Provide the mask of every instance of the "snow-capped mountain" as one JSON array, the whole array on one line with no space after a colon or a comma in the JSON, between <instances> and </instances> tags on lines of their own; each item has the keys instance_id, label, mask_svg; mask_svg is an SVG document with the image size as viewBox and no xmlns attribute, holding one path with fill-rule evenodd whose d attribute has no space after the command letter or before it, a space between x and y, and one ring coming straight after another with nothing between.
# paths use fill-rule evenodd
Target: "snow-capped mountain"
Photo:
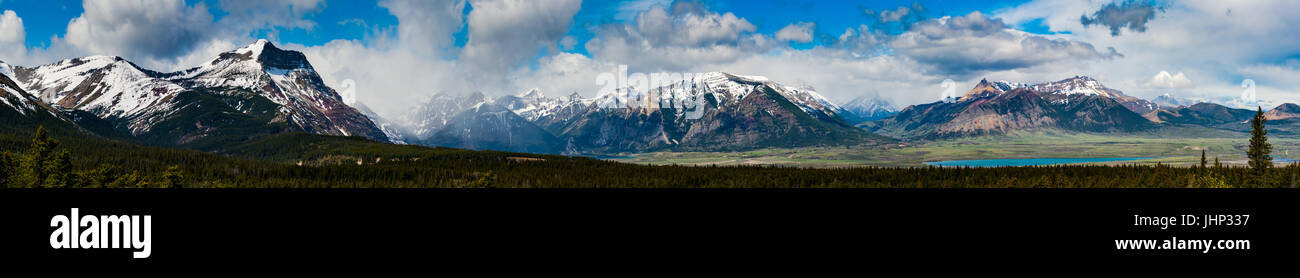
<instances>
[{"instance_id":1,"label":"snow-capped mountain","mask_svg":"<svg viewBox=\"0 0 1300 278\"><path fill-rule=\"evenodd\" d=\"M35 131L37 126L45 126L52 129L73 130L81 130L69 119L62 114L54 107L47 104L37 97L28 93L19 83L15 81L13 67L0 61L0 130L14 134L24 134Z\"/></svg>"},{"instance_id":2,"label":"snow-capped mountain","mask_svg":"<svg viewBox=\"0 0 1300 278\"><path fill-rule=\"evenodd\" d=\"M840 106L855 118L852 122L858 123L877 120L889 117L895 115L900 110L890 102L878 96L860 96Z\"/></svg>"},{"instance_id":3,"label":"snow-capped mountain","mask_svg":"<svg viewBox=\"0 0 1300 278\"><path fill-rule=\"evenodd\" d=\"M1129 96L1118 90L1105 87L1102 83L1092 78L1085 76L1077 76L1059 81L1038 84L1027 86L1037 92L1044 93L1045 98L1054 103L1071 102L1071 96L1100 96L1108 98L1118 102L1126 108L1138 114L1144 114L1159 108L1159 106L1147 100L1135 97Z\"/></svg>"},{"instance_id":4,"label":"snow-capped mountain","mask_svg":"<svg viewBox=\"0 0 1300 278\"><path fill-rule=\"evenodd\" d=\"M1190 106L1198 103L1207 102L1203 99L1194 99L1182 98L1176 97L1169 93L1165 93L1153 99L1152 98L1152 102L1163 108L1175 108L1185 106Z\"/></svg>"},{"instance_id":5,"label":"snow-capped mountain","mask_svg":"<svg viewBox=\"0 0 1300 278\"><path fill-rule=\"evenodd\" d=\"M169 145L211 144L215 148L221 141L240 140L272 133L298 131L330 135L360 136L383 141L387 140L385 133L363 114L344 103L339 95L321 80L302 53L278 49L264 39L248 46L221 54L214 60L199 67L172 73L162 73L142 68L120 57L98 56L70 59L31 68L15 67L11 69L26 88L54 106L88 113L148 142Z\"/></svg>"},{"instance_id":6,"label":"snow-capped mountain","mask_svg":"<svg viewBox=\"0 0 1300 278\"><path fill-rule=\"evenodd\" d=\"M821 120L835 120L844 110L810 88L804 88L780 84L761 76L745 76L719 72L706 73L686 76L681 81L674 82L642 92L632 89L624 89L598 96L594 102L598 107L626 107L628 103L636 105L639 101L641 108L650 109L680 107L692 107L692 103L703 99L716 101L718 106L724 106L741 101L758 87L763 86L770 88L781 97L795 105L801 110ZM673 109L677 116L683 116L692 111L689 109Z\"/></svg>"},{"instance_id":7,"label":"snow-capped mountain","mask_svg":"<svg viewBox=\"0 0 1300 278\"><path fill-rule=\"evenodd\" d=\"M537 92L506 97L495 101L480 92L466 94L439 93L429 97L416 107L406 119L411 136L407 142L430 146L462 148L480 150L491 150L542 153L558 153L558 141L555 136L539 127L531 121L517 114L513 109L537 112L539 103L548 102Z\"/></svg>"},{"instance_id":8,"label":"snow-capped mountain","mask_svg":"<svg viewBox=\"0 0 1300 278\"><path fill-rule=\"evenodd\" d=\"M443 127L421 142L428 146L438 146L480 150L492 150L537 153L559 153L559 140L553 135L508 109L491 102L482 102L452 116Z\"/></svg>"},{"instance_id":9,"label":"snow-capped mountain","mask_svg":"<svg viewBox=\"0 0 1300 278\"><path fill-rule=\"evenodd\" d=\"M579 104L584 100L576 92L570 96L555 98L548 98L538 89L534 88L520 94L501 97L493 102L510 110L530 121L538 121L545 117L550 117L573 104Z\"/></svg>"},{"instance_id":10,"label":"snow-capped mountain","mask_svg":"<svg viewBox=\"0 0 1300 278\"><path fill-rule=\"evenodd\" d=\"M38 98L31 95L23 89L21 86L10 77L14 74L10 65L0 62L0 101L3 105L0 109L15 112L23 116L34 116L40 114L45 114L57 118L63 118L56 110L44 103Z\"/></svg>"},{"instance_id":11,"label":"snow-capped mountain","mask_svg":"<svg viewBox=\"0 0 1300 278\"><path fill-rule=\"evenodd\" d=\"M697 150L731 150L778 146L836 145L877 142L881 139L855 128L842 117L846 112L811 89L782 85L764 77L746 76L716 72L689 76L666 85L646 90L622 89L606 93L588 101L569 101L586 104L586 108L561 124L545 123L541 124L564 140L567 151L608 152L642 151L660 149Z\"/></svg>"},{"instance_id":12,"label":"snow-capped mountain","mask_svg":"<svg viewBox=\"0 0 1300 278\"><path fill-rule=\"evenodd\" d=\"M259 40L249 46L220 54L218 58L202 66L171 74L169 79L189 88L238 88L252 90L281 107L281 112L288 115L288 122L308 132L327 135L360 136L382 141L387 139L383 131L367 117L342 101L342 97L333 89L327 86L301 52L280 49L266 40Z\"/></svg>"},{"instance_id":13,"label":"snow-capped mountain","mask_svg":"<svg viewBox=\"0 0 1300 278\"><path fill-rule=\"evenodd\" d=\"M412 129L413 139L420 141L427 139L450 123L452 118L457 114L470 109L478 105L492 101L481 92L474 92L469 94L437 93L424 99L406 116L405 121Z\"/></svg>"},{"instance_id":14,"label":"snow-capped mountain","mask_svg":"<svg viewBox=\"0 0 1300 278\"><path fill-rule=\"evenodd\" d=\"M972 100L994 95L1021 88L1030 89L1040 94L1050 102L1057 104L1066 104L1074 98L1082 96L1098 96L1108 98L1116 101L1135 113L1144 114L1160 108L1158 104L1144 99L1129 96L1118 90L1105 87L1102 83L1090 77L1084 76L1077 76L1058 81L1035 84L1018 83L1006 81L990 82L986 79L982 81L959 100Z\"/></svg>"},{"instance_id":15,"label":"snow-capped mountain","mask_svg":"<svg viewBox=\"0 0 1300 278\"><path fill-rule=\"evenodd\" d=\"M1002 134L1014 131L1041 129L1098 132L1133 131L1154 127L1153 123L1132 110L1128 104L1134 104L1138 107L1147 107L1135 98L1123 95L1117 91L1106 88L1091 78L1077 77L1056 82L1028 85L1002 81L994 82L983 80L956 102L939 102L910 106L892 117L864 125L869 130L885 135L907 138L941 138L945 137Z\"/></svg>"},{"instance_id":16,"label":"snow-capped mountain","mask_svg":"<svg viewBox=\"0 0 1300 278\"><path fill-rule=\"evenodd\" d=\"M168 80L160 78L162 74L142 68L120 57L108 56L92 56L83 58L66 59L52 64L29 68L18 67L12 70L29 91L38 96L44 101L59 107L90 112L101 118L141 119L143 115L164 113L171 109L171 99L185 89ZM154 122L139 120L130 120L126 128L133 133L142 133L150 130Z\"/></svg>"},{"instance_id":17,"label":"snow-capped mountain","mask_svg":"<svg viewBox=\"0 0 1300 278\"><path fill-rule=\"evenodd\" d=\"M359 112L368 117L380 128L391 143L400 144L410 144L409 139L415 137L409 133L409 130L405 128L402 124L381 116L363 103L358 102L352 105Z\"/></svg>"}]
</instances>

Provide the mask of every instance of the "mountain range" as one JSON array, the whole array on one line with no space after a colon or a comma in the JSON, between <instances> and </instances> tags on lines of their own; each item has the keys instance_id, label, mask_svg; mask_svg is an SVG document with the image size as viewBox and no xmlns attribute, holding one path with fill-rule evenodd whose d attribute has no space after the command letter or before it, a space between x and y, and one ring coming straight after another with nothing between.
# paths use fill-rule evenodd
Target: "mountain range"
<instances>
[{"instance_id":1,"label":"mountain range","mask_svg":"<svg viewBox=\"0 0 1300 278\"><path fill-rule=\"evenodd\" d=\"M251 45L221 54L209 62L197 67L177 72L163 73L142 68L120 57L102 56L68 59L54 63L30 68L13 67L12 71L18 83L43 101L68 110L88 113L110 124L113 128L151 144L216 149L233 141L242 141L271 134L296 131L327 135L358 136L386 142L387 136L370 119L351 106L345 105L337 92L325 85L302 53L280 49L263 39Z\"/></svg>"},{"instance_id":2,"label":"mountain range","mask_svg":"<svg viewBox=\"0 0 1300 278\"><path fill-rule=\"evenodd\" d=\"M552 98L537 89L494 98L480 92L457 93L443 92L430 95L405 114L387 119L360 103L349 104L324 82L303 53L279 48L265 40L221 54L200 66L174 72L149 71L119 56L96 56L68 59L41 66L23 67L0 63L0 116L8 120L1 128L28 129L38 125L147 144L221 152L239 144L274 135L295 132L337 136L354 136L376 141L442 147L536 153L594 155L664 151L735 151L774 147L888 145L899 139L928 139L1001 134L1029 130L1107 133L1139 132L1163 126L1185 125L1242 131L1255 112L1214 103L1163 96L1151 101L1127 95L1085 75L1037 84L982 80L960 98L899 108L879 96L859 96L839 107L812 89L785 85L764 77L717 72L691 75L651 88L619 88L587 99L576 93ZM1287 103L1267 111L1271 126L1300 126L1300 106Z\"/></svg>"},{"instance_id":3,"label":"mountain range","mask_svg":"<svg viewBox=\"0 0 1300 278\"><path fill-rule=\"evenodd\" d=\"M776 146L841 145L890 141L856 128L846 119L850 114L813 91L779 84L762 77L741 76L716 72L692 76L673 83L643 91L625 89L591 98L583 98L576 93L565 97L549 98L536 88L520 94L491 99L480 93L460 95L441 93L433 95L404 118L417 144L478 149L484 148L517 151L589 154L670 150L734 150Z\"/></svg>"},{"instance_id":4,"label":"mountain range","mask_svg":"<svg viewBox=\"0 0 1300 278\"><path fill-rule=\"evenodd\" d=\"M1146 129L1156 125L1137 112L1156 108L1153 104L1105 87L1101 83L1086 77L1076 77L1054 82L1032 85L983 80L959 99L951 102L942 101L908 107L892 117L863 126L880 134L894 137L931 139L938 138L1000 134L1021 130L1044 129L1096 132L1125 132Z\"/></svg>"}]
</instances>

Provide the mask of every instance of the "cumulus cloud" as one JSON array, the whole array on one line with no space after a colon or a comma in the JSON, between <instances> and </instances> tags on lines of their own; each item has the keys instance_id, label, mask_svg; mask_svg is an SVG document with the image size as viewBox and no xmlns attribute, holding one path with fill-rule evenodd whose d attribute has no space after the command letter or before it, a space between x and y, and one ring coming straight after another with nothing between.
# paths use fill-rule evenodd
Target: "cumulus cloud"
<instances>
[{"instance_id":1,"label":"cumulus cloud","mask_svg":"<svg viewBox=\"0 0 1300 278\"><path fill-rule=\"evenodd\" d=\"M960 76L981 71L992 71L1031 67L1047 63L1060 61L1071 62L1113 58L1122 56L1113 48L1103 52L1086 42L1063 39L1052 39L1011 29L1001 19L991 18L977 11L964 16L940 18L917 23L909 30L891 41L889 45L895 52L932 66L939 71Z\"/></svg>"},{"instance_id":2,"label":"cumulus cloud","mask_svg":"<svg viewBox=\"0 0 1300 278\"><path fill-rule=\"evenodd\" d=\"M1149 87L1167 89L1177 89L1189 87L1192 83L1182 71L1175 74L1172 74L1167 71L1161 71L1153 76L1150 81L1145 84Z\"/></svg>"},{"instance_id":3,"label":"cumulus cloud","mask_svg":"<svg viewBox=\"0 0 1300 278\"><path fill-rule=\"evenodd\" d=\"M25 62L11 59L23 59L26 53L25 38L25 30L22 19L12 10L5 10L0 15L0 61L12 63L17 62Z\"/></svg>"},{"instance_id":4,"label":"cumulus cloud","mask_svg":"<svg viewBox=\"0 0 1300 278\"><path fill-rule=\"evenodd\" d=\"M1300 1L1280 0L1232 1L1199 0L1161 1L1156 11L1159 20L1147 20L1143 26L1148 30L1141 35L1114 36L1109 28L1084 27L1078 15L1090 15L1114 1L1069 1L1035 0L1021 5L998 11L997 15L1014 26L1037 20L1057 34L1048 37L1084 41L1100 47L1113 47L1123 52L1125 58L1098 61L1060 73L1079 72L1098 72L1111 76L1100 80L1131 95L1150 98L1166 93L1167 89L1146 86L1154 73L1175 68L1194 80L1197 92L1211 98L1240 96L1242 79L1251 78L1257 80L1260 98L1279 101L1296 98L1295 87L1284 79L1268 77L1285 71L1264 70L1292 67L1279 65L1300 52L1300 37L1294 36L1294 26L1300 25L1300 17L1291 16L1292 11L1300 10Z\"/></svg>"},{"instance_id":5,"label":"cumulus cloud","mask_svg":"<svg viewBox=\"0 0 1300 278\"><path fill-rule=\"evenodd\" d=\"M1090 18L1087 14L1080 17L1080 21L1083 26L1100 25L1105 26L1109 28L1112 36L1119 36L1122 28L1127 28L1132 31L1141 33L1147 31L1147 22L1155 18L1158 9L1151 3L1147 2L1130 1L1117 6L1116 3L1111 3L1094 12Z\"/></svg>"},{"instance_id":6,"label":"cumulus cloud","mask_svg":"<svg viewBox=\"0 0 1300 278\"><path fill-rule=\"evenodd\" d=\"M618 66L612 63L599 61L580 54L570 53L557 53L557 54L540 58L537 69L522 69L512 74L520 78L516 81L520 89L537 88L551 97L565 96L575 93L588 97L594 96L600 88L599 84L595 82L597 77L602 73L616 73Z\"/></svg>"},{"instance_id":7,"label":"cumulus cloud","mask_svg":"<svg viewBox=\"0 0 1300 278\"><path fill-rule=\"evenodd\" d=\"M894 22L913 21L924 18L921 13L925 8L917 2L909 6L901 6L891 10L876 11L872 9L862 8L864 14L875 18L877 22L884 23Z\"/></svg>"},{"instance_id":8,"label":"cumulus cloud","mask_svg":"<svg viewBox=\"0 0 1300 278\"><path fill-rule=\"evenodd\" d=\"M811 42L813 39L813 35L815 24L811 22L799 22L797 23L793 23L777 31L775 35L777 40L786 41L791 41L803 43Z\"/></svg>"},{"instance_id":9,"label":"cumulus cloud","mask_svg":"<svg viewBox=\"0 0 1300 278\"><path fill-rule=\"evenodd\" d=\"M700 3L683 1L676 1L669 7L656 5L638 15L633 24L616 23L603 26L596 30L596 37L588 41L585 46L594 58L625 64L647 71L658 71L663 70L678 71L700 64L726 63L763 51L775 45L775 40L770 37L754 33L757 27L745 19L730 13L719 13L709 10Z\"/></svg>"},{"instance_id":10,"label":"cumulus cloud","mask_svg":"<svg viewBox=\"0 0 1300 278\"><path fill-rule=\"evenodd\" d=\"M380 30L366 41L337 39L322 45L309 47L290 45L285 48L301 49L327 84L336 87L346 80L354 80L358 100L388 118L398 118L403 111L419 101L421 97L438 91L465 92L472 90L464 78L473 73L465 73L454 58L460 51L453 46L455 39L453 35L464 28L463 12L468 2L461 0L433 1L417 0L383 0L379 4L398 19L398 24L391 28Z\"/></svg>"},{"instance_id":11,"label":"cumulus cloud","mask_svg":"<svg viewBox=\"0 0 1300 278\"><path fill-rule=\"evenodd\" d=\"M878 52L882 51L881 47L887 38L886 35L864 24L854 28L846 28L845 32L838 36L836 42L833 46L838 49L847 50L851 56L859 57L873 56Z\"/></svg>"},{"instance_id":12,"label":"cumulus cloud","mask_svg":"<svg viewBox=\"0 0 1300 278\"><path fill-rule=\"evenodd\" d=\"M549 94L593 86L595 74L580 70L593 68L596 63L580 55L563 53L547 54L535 63L536 68L528 67L542 51L559 52L555 49L577 44L576 38L565 37L580 4L577 0L553 1L523 1L509 0L461 1L388 0L380 3L399 19L397 26L381 32L364 42L357 40L336 40L320 46L301 47L328 85L337 85L346 80L353 80L356 84L358 99L386 118L401 119L405 111L428 95L439 92L452 93L482 92L490 96L518 93L527 88L540 87ZM456 47L454 33L465 32L467 39L463 47ZM463 15L466 8L470 9L469 15Z\"/></svg>"},{"instance_id":13,"label":"cumulus cloud","mask_svg":"<svg viewBox=\"0 0 1300 278\"><path fill-rule=\"evenodd\" d=\"M537 56L539 49L549 47L553 49L557 42L565 36L581 4L581 0L556 0L544 1L522 0L478 0L471 2L472 10L468 16L469 36L468 41L464 47L461 59L470 64L492 72L506 72Z\"/></svg>"},{"instance_id":14,"label":"cumulus cloud","mask_svg":"<svg viewBox=\"0 0 1300 278\"><path fill-rule=\"evenodd\" d=\"M246 32L258 29L270 29L274 27L293 28L311 30L317 25L314 21L304 19L305 15L322 10L326 3L322 0L292 0L276 1L254 0L221 0L218 4L222 10L229 13L221 19L221 25L235 28L237 32Z\"/></svg>"},{"instance_id":15,"label":"cumulus cloud","mask_svg":"<svg viewBox=\"0 0 1300 278\"><path fill-rule=\"evenodd\" d=\"M72 19L67 28L67 33L60 41L86 54L120 55L135 60L142 60L145 64L158 65L158 61L171 59L188 53L210 38L213 17L204 4L200 3L190 7L180 0L84 0L83 7L85 12L79 17Z\"/></svg>"},{"instance_id":16,"label":"cumulus cloud","mask_svg":"<svg viewBox=\"0 0 1300 278\"><path fill-rule=\"evenodd\" d=\"M437 53L451 45L454 41L453 34L460 30L463 26L464 19L462 15L466 4L465 0L443 0L437 1L415 0L382 0L379 5L385 8L398 19L396 42L410 46L419 46L427 49L414 49L428 55ZM382 41L379 45L386 45Z\"/></svg>"}]
</instances>

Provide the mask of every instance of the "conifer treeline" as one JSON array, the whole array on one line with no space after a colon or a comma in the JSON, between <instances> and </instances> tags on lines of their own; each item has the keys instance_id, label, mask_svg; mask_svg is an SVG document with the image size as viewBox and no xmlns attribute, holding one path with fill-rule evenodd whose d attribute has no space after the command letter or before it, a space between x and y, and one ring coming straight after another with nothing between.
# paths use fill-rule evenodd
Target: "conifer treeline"
<instances>
[{"instance_id":1,"label":"conifer treeline","mask_svg":"<svg viewBox=\"0 0 1300 278\"><path fill-rule=\"evenodd\" d=\"M1200 167L1140 166L1059 166L984 168L880 168L812 169L766 166L705 167L687 166L653 166L616 163L587 158L540 156L543 160L519 160L516 153L433 150L419 159L386 160L364 165L346 163L326 166L306 166L227 157L192 151L142 147L133 149L111 148L92 151L80 159L40 128L26 150L17 154L4 153L0 158L0 185L7 187L106 187L114 188L151 187L309 187L445 187L600 188L828 188L851 187L928 188L1001 188L1005 187L1082 188L1166 188L1289 187L1294 185L1300 166L1268 167L1258 179L1256 168L1223 166L1217 162L1211 167L1205 159ZM75 169L73 159L92 166Z\"/></svg>"}]
</instances>

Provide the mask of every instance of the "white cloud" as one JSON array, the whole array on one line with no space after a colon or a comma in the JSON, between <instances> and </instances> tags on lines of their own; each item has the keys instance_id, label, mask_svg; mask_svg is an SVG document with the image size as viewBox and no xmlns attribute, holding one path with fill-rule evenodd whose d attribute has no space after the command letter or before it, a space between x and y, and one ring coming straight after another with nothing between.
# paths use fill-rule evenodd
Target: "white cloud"
<instances>
[{"instance_id":1,"label":"white cloud","mask_svg":"<svg viewBox=\"0 0 1300 278\"><path fill-rule=\"evenodd\" d=\"M634 23L628 24L616 23L598 27L596 37L584 44L593 58L628 65L639 71L678 71L701 64L713 64L730 62L765 51L776 45L771 37L753 33L757 28L747 20L730 13L719 13L708 10L698 3L680 1L673 3L671 7L656 5L638 15Z\"/></svg>"},{"instance_id":2,"label":"white cloud","mask_svg":"<svg viewBox=\"0 0 1300 278\"><path fill-rule=\"evenodd\" d=\"M187 54L210 37L213 18L204 4L200 3L190 7L180 0L84 0L83 5L85 12L79 17L72 19L68 25L66 35L51 44L65 43L82 55L97 54L123 56L147 66L159 67L167 60Z\"/></svg>"},{"instance_id":3,"label":"white cloud","mask_svg":"<svg viewBox=\"0 0 1300 278\"><path fill-rule=\"evenodd\" d=\"M379 4L399 19L397 26L376 33L364 42L356 40L335 40L319 46L306 47L290 45L290 49L301 49L328 85L337 87L345 80L354 80L356 86L357 98L382 116L395 119L426 95L439 91L454 92L467 92L474 89L465 79L475 73L465 72L454 59L458 51L453 45L454 39L453 34L464 28L463 17L466 1L383 0Z\"/></svg>"},{"instance_id":4,"label":"white cloud","mask_svg":"<svg viewBox=\"0 0 1300 278\"><path fill-rule=\"evenodd\" d=\"M220 0L219 7L228 14L221 19L221 25L234 30L230 30L242 34L253 30L262 29L272 29L278 27L296 29L313 30L316 25L314 21L304 19L305 15L322 10L325 6L325 0L286 0L276 1L254 0Z\"/></svg>"},{"instance_id":5,"label":"white cloud","mask_svg":"<svg viewBox=\"0 0 1300 278\"><path fill-rule=\"evenodd\" d=\"M1253 78L1260 82L1258 90L1261 98L1275 92L1277 97L1289 99L1286 92L1293 95L1296 87L1289 87L1266 76L1270 72L1262 69L1278 66L1296 53L1300 53L1300 37L1294 36L1294 26L1300 25L1300 18L1291 15L1292 11L1300 10L1300 1L1277 0L1235 1L1194 0L1157 2L1162 10L1154 19L1144 22L1145 32L1124 32L1119 36L1114 36L1109 28L1085 28L1080 21L1081 15L1093 15L1107 5L1118 2L1106 0L1074 1L1057 1L1037 0L1015 7L998 11L997 15L1013 25L1041 19L1049 30L1060 33L1047 37L1086 41L1100 48L1112 47L1124 53L1124 58L1094 62L1074 70L1104 72L1112 77L1102 81L1131 95L1151 98L1168 90L1145 85L1152 79L1151 73L1176 68L1191 77L1196 77L1196 92L1207 97L1226 97L1240 95L1242 78Z\"/></svg>"},{"instance_id":6,"label":"white cloud","mask_svg":"<svg viewBox=\"0 0 1300 278\"><path fill-rule=\"evenodd\" d=\"M469 17L463 17L466 1L390 1L380 3L399 19L395 31L381 32L368 41L336 40L321 46L304 47L304 52L329 85L337 85L348 78L356 82L358 99L386 118L397 119L425 96L436 92L461 93L480 91L491 96L518 93L523 88L541 87L550 94L581 89L587 83L594 85L594 74L584 78L590 71L579 71L595 64L581 55L562 53L546 56L537 62L536 70L525 66L542 51L562 46L573 17L581 3L577 1L472 1ZM468 40L463 48L455 48L453 34L463 30L467 32Z\"/></svg>"},{"instance_id":7,"label":"white cloud","mask_svg":"<svg viewBox=\"0 0 1300 278\"><path fill-rule=\"evenodd\" d=\"M453 34L460 30L463 26L464 17L462 15L467 1L461 0L433 1L419 0L383 0L379 4L398 18L397 35L397 43L415 47L413 50L425 55L436 55L454 43Z\"/></svg>"},{"instance_id":8,"label":"white cloud","mask_svg":"<svg viewBox=\"0 0 1300 278\"><path fill-rule=\"evenodd\" d=\"M499 73L508 72L523 63L537 56L539 50L549 46L553 49L557 42L565 36L581 4L580 0L553 0L545 1L523 0L479 0L471 2L472 10L468 16L469 36L461 57L469 65L480 67L484 70Z\"/></svg>"},{"instance_id":9,"label":"white cloud","mask_svg":"<svg viewBox=\"0 0 1300 278\"><path fill-rule=\"evenodd\" d=\"M811 42L813 39L813 35L815 24L811 22L799 22L790 24L776 32L775 36L777 40L798 42L803 43Z\"/></svg>"},{"instance_id":10,"label":"white cloud","mask_svg":"<svg viewBox=\"0 0 1300 278\"><path fill-rule=\"evenodd\" d=\"M520 89L537 88L551 97L566 96L573 93L577 93L586 97L593 97L599 88L595 78L602 73L616 73L617 65L598 61L580 54L570 53L559 53L551 56L544 57L538 62L539 66L535 69L522 69L514 74L520 78L516 81Z\"/></svg>"},{"instance_id":11,"label":"white cloud","mask_svg":"<svg viewBox=\"0 0 1300 278\"><path fill-rule=\"evenodd\" d=\"M25 29L22 19L13 10L5 10L0 15L0 60L9 63L26 63Z\"/></svg>"},{"instance_id":12,"label":"white cloud","mask_svg":"<svg viewBox=\"0 0 1300 278\"><path fill-rule=\"evenodd\" d=\"M1149 87L1167 89L1176 89L1185 88L1191 86L1192 82L1182 71L1175 74L1172 74L1167 71L1162 70L1154 76L1151 79L1146 85Z\"/></svg>"},{"instance_id":13,"label":"white cloud","mask_svg":"<svg viewBox=\"0 0 1300 278\"><path fill-rule=\"evenodd\" d=\"M561 50L568 51L573 50L577 43L577 41L575 37L569 36L565 36L560 42L560 44Z\"/></svg>"},{"instance_id":14,"label":"white cloud","mask_svg":"<svg viewBox=\"0 0 1300 278\"><path fill-rule=\"evenodd\" d=\"M833 46L834 48L846 50L853 56L858 57L873 56L881 50L885 35L871 28L864 24L856 28L848 28L839 36L837 41Z\"/></svg>"},{"instance_id":15,"label":"white cloud","mask_svg":"<svg viewBox=\"0 0 1300 278\"><path fill-rule=\"evenodd\" d=\"M1063 61L1082 62L1092 60L1109 59L1120 55L1113 49L1104 52L1098 50L1088 43L1074 40L1048 38L1011 29L999 19L988 17L977 11L964 16L942 18L919 22L906 32L893 39L888 45L897 53L908 56L920 62L929 64L937 70L954 76L965 77L970 74L990 71L1025 68L1052 62Z\"/></svg>"}]
</instances>

